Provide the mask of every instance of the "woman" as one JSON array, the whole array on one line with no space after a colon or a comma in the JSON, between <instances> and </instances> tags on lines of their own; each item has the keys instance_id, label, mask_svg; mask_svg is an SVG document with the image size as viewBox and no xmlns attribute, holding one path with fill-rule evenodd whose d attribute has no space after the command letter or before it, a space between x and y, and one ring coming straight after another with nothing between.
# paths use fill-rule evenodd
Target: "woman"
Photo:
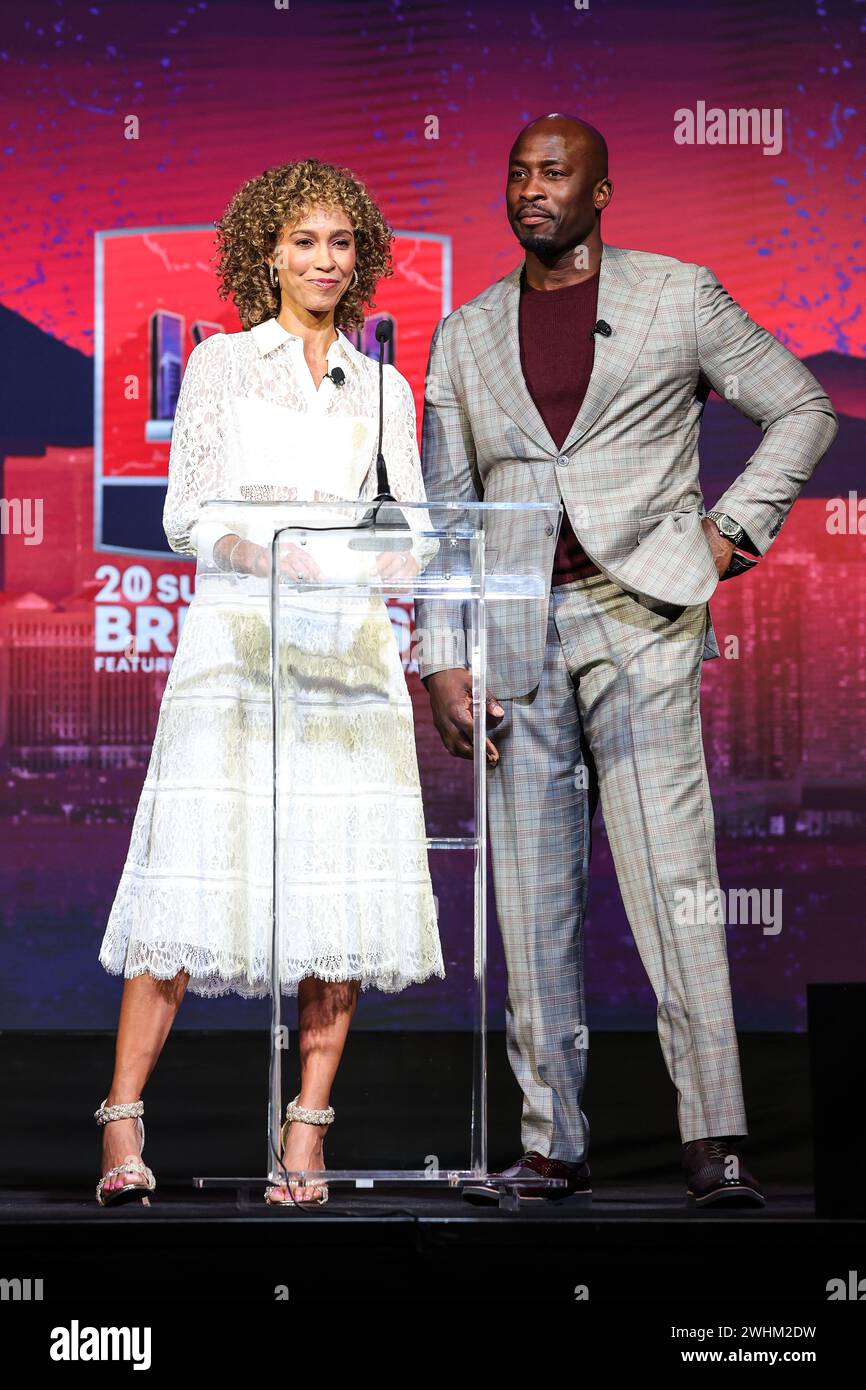
<instances>
[{"instance_id":1,"label":"woman","mask_svg":"<svg viewBox=\"0 0 866 1390\"><path fill-rule=\"evenodd\" d=\"M232 296L245 331L213 335L193 349L182 381L172 436L164 526L172 550L199 557L199 571L229 571L238 599L210 601L198 590L189 607L165 691L128 856L99 954L105 969L125 976L112 1084L95 1118L104 1127L99 1202L146 1199L156 1183L143 1161L142 1093L188 987L198 994L262 996L270 991L272 896L272 739L268 605L245 592L269 573L270 547L237 521L230 527L202 508L207 499L368 499L376 495L378 365L355 348L341 328L360 328L379 279L391 273L390 232L376 205L348 171L307 159L266 171L240 188L219 224L221 297ZM293 681L287 700L293 781L280 829L281 991L298 995L301 1080L281 1133L286 1170L323 1170L323 1137L332 1118L330 1092L360 988L394 991L444 971L430 882L409 696L386 608L377 594L339 620L340 642L329 644L328 613L302 617L288 602ZM392 493L400 501L424 500L412 394L407 381L390 364L385 367L383 448ZM373 563L378 574L403 582L422 569L438 546L414 532L412 548L381 553ZM283 542L283 572L314 577L319 568L308 547ZM269 1186L266 1201L327 1201L327 1185ZM315 691L312 704L291 697ZM406 513L416 533L419 513Z\"/></svg>"}]
</instances>

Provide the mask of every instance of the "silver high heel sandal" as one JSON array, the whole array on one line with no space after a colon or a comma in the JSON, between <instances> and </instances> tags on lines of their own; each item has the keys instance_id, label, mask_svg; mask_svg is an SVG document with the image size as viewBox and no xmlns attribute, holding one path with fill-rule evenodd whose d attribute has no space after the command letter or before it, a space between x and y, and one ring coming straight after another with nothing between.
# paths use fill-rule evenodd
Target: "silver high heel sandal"
<instances>
[{"instance_id":1,"label":"silver high heel sandal","mask_svg":"<svg viewBox=\"0 0 866 1390\"><path fill-rule=\"evenodd\" d=\"M280 1150L281 1156L286 1143L285 1135L289 1125L293 1121L316 1125L330 1125L336 1116L332 1106L318 1110L297 1105L298 1096L286 1106L286 1118L280 1130ZM264 1191L264 1200L270 1205L324 1205L328 1200L329 1193L327 1183L315 1179L310 1185L318 1189L321 1195L316 1198L303 1199L299 1202L290 1195L287 1197L271 1198L270 1194L284 1187L288 1192L291 1187L307 1185L300 1179L286 1179L283 1183L269 1185Z\"/></svg>"},{"instance_id":2,"label":"silver high heel sandal","mask_svg":"<svg viewBox=\"0 0 866 1390\"><path fill-rule=\"evenodd\" d=\"M113 1120L132 1118L137 1118L140 1137L139 1156L131 1155L121 1164L108 1170L100 1179L96 1188L96 1197L99 1204L105 1206L115 1203L120 1204L140 1200L143 1205L150 1206L148 1193L155 1190L156 1184L152 1170L140 1161L144 1146L143 1104L142 1100L108 1106L105 1099L93 1116L100 1127ZM145 1183L129 1182L118 1188L111 1189L103 1196L103 1186L108 1179L123 1173L139 1173L145 1176Z\"/></svg>"}]
</instances>

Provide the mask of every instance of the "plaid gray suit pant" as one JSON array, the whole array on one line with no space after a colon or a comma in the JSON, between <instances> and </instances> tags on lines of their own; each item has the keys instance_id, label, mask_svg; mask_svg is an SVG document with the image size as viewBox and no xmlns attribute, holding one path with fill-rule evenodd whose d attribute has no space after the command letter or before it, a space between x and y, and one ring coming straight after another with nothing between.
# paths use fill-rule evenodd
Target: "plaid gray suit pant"
<instances>
[{"instance_id":1,"label":"plaid gray suit pant","mask_svg":"<svg viewBox=\"0 0 866 1390\"><path fill-rule=\"evenodd\" d=\"M583 933L594 804L599 795L618 880L634 939L658 1001L657 1026L664 1059L677 1093L681 1139L747 1134L730 989L724 924L705 923L700 894L718 892L713 813L701 735L699 694L708 609L704 603L675 609L647 608L601 574L552 588L543 674L537 690L518 698L500 699L506 713L492 736L501 760L487 771L490 836L497 910L508 972L506 1027L509 1060L523 1093L522 1148L567 1161L584 1160L590 1127L581 1106L588 1057L583 974Z\"/></svg>"}]
</instances>

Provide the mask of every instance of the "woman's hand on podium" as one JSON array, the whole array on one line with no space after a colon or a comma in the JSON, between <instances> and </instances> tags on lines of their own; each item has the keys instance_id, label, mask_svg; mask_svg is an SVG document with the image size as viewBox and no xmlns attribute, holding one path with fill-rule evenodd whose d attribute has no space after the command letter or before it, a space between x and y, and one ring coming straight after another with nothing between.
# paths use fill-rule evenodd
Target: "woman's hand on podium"
<instances>
[{"instance_id":1,"label":"woman's hand on podium","mask_svg":"<svg viewBox=\"0 0 866 1390\"><path fill-rule=\"evenodd\" d=\"M292 542L283 542L280 547L280 555L279 560L281 577L286 577L297 580L316 580L322 577L322 569L306 550ZM262 546L263 550L269 561L268 551Z\"/></svg>"},{"instance_id":2,"label":"woman's hand on podium","mask_svg":"<svg viewBox=\"0 0 866 1390\"><path fill-rule=\"evenodd\" d=\"M214 558L219 569L227 573L248 574L261 577L267 574L269 562L268 552L260 545L231 533L220 538L214 547Z\"/></svg>"},{"instance_id":3,"label":"woman's hand on podium","mask_svg":"<svg viewBox=\"0 0 866 1390\"><path fill-rule=\"evenodd\" d=\"M377 555L374 565L374 571L379 577L406 580L410 579L419 573L420 567L414 555L408 550L382 552Z\"/></svg>"},{"instance_id":4,"label":"woman's hand on podium","mask_svg":"<svg viewBox=\"0 0 866 1390\"><path fill-rule=\"evenodd\" d=\"M214 557L220 569L230 573L247 574L261 578L267 578L270 572L271 560L270 548L232 534L221 538L214 547ZM319 566L303 548L292 542L284 542L280 548L280 574L285 577L314 580L320 577L322 572Z\"/></svg>"},{"instance_id":5,"label":"woman's hand on podium","mask_svg":"<svg viewBox=\"0 0 866 1390\"><path fill-rule=\"evenodd\" d=\"M472 673L465 668L459 667L437 672L427 677L426 684L431 701L431 710L434 724L447 751L456 757L471 758L473 754ZM486 700L486 725L495 727L504 716L504 709L495 697L488 692ZM499 751L488 736L485 750L487 761L492 767L499 762Z\"/></svg>"}]
</instances>

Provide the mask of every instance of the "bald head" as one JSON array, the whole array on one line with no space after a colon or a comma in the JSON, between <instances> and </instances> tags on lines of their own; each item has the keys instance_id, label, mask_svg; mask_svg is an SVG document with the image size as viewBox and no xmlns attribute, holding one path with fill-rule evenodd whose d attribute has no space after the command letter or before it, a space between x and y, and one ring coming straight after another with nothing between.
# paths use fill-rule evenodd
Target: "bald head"
<instances>
[{"instance_id":1,"label":"bald head","mask_svg":"<svg viewBox=\"0 0 866 1390\"><path fill-rule=\"evenodd\" d=\"M579 118L561 113L551 113L531 121L521 130L510 152L510 158L514 157L524 138L535 133L558 140L575 158L581 160L588 168L594 182L603 179L608 175L608 147L603 135L595 127Z\"/></svg>"},{"instance_id":2,"label":"bald head","mask_svg":"<svg viewBox=\"0 0 866 1390\"><path fill-rule=\"evenodd\" d=\"M565 263L576 245L585 245L590 249L590 258L601 253L600 216L610 199L613 187L608 177L608 151L605 139L593 125L577 117L553 112L532 121L521 130L510 151L506 198L508 216L513 230L527 254L528 263L533 256L548 267Z\"/></svg>"}]
</instances>

